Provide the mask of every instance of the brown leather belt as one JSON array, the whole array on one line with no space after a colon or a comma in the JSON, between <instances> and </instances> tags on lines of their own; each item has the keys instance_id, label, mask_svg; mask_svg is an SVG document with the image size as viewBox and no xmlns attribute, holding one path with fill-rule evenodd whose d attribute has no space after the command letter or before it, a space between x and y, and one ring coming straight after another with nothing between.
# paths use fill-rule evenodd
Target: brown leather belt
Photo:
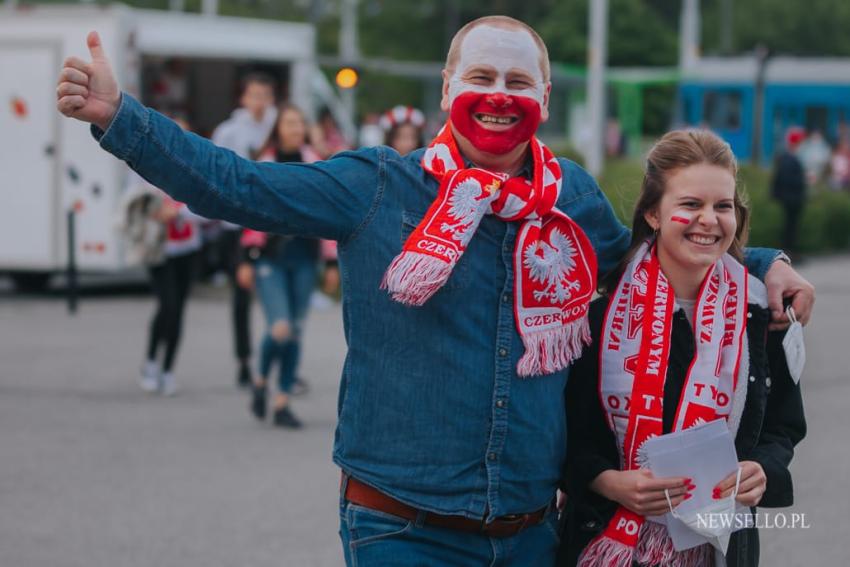
<instances>
[{"instance_id":1,"label":"brown leather belt","mask_svg":"<svg viewBox=\"0 0 850 567\"><path fill-rule=\"evenodd\" d=\"M532 513L522 514L513 514L499 517L490 523L461 516L436 514L431 512L425 512L403 503L349 476L345 489L344 498L354 504L396 516L411 521L415 521L424 513L424 524L431 526L483 534L491 537L502 538L516 535L528 527L537 525L543 522L549 507L545 507Z\"/></svg>"}]
</instances>

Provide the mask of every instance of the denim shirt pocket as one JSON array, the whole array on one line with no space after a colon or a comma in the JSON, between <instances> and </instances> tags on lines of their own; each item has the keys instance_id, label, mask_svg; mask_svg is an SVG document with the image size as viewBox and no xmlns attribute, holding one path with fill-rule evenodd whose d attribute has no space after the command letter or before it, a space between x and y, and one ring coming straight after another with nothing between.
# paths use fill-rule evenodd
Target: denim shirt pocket
<instances>
[{"instance_id":1,"label":"denim shirt pocket","mask_svg":"<svg viewBox=\"0 0 850 567\"><path fill-rule=\"evenodd\" d=\"M443 285L441 289L450 290L466 289L469 285L470 279L470 272L468 264L463 254L456 264L447 282ZM401 239L402 247L410 235L422 221L424 217L424 213L402 211Z\"/></svg>"}]
</instances>

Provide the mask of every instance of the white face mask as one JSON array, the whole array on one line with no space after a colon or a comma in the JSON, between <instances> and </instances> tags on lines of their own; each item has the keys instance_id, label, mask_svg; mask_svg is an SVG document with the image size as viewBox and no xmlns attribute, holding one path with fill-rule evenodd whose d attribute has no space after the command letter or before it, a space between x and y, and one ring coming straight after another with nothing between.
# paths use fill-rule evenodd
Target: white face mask
<instances>
[{"instance_id":1,"label":"white face mask","mask_svg":"<svg viewBox=\"0 0 850 567\"><path fill-rule=\"evenodd\" d=\"M799 383L805 363L806 357L802 325L796 318L793 308L789 306L786 311L787 315L792 322L783 339L782 344L786 357L787 365L791 376L796 384Z\"/></svg>"},{"instance_id":2,"label":"white face mask","mask_svg":"<svg viewBox=\"0 0 850 567\"><path fill-rule=\"evenodd\" d=\"M680 513L673 508L667 489L665 493L671 515L685 524L691 530L705 538L717 549L725 555L727 550L731 534L735 527L736 498L741 476L741 468L739 467L737 472L735 488L729 497L713 502L698 509L687 513Z\"/></svg>"},{"instance_id":3,"label":"white face mask","mask_svg":"<svg viewBox=\"0 0 850 567\"><path fill-rule=\"evenodd\" d=\"M545 85L540 64L540 51L530 34L523 30L504 29L485 25L481 25L472 29L463 39L455 72L449 80L449 98L450 104L462 92L477 92L490 94L499 92L513 95L530 97L543 104ZM476 65L484 66L495 69L497 76L494 84L488 86L476 85L464 82L461 78L468 69ZM510 88L506 83L507 74L513 69L522 70L530 75L534 82L533 86L523 89Z\"/></svg>"}]
</instances>

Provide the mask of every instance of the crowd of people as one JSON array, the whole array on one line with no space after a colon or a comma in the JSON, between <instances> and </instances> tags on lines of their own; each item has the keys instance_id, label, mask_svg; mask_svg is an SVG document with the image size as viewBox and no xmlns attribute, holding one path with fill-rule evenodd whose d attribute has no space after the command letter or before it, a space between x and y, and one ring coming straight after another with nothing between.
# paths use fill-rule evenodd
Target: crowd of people
<instances>
[{"instance_id":1,"label":"crowd of people","mask_svg":"<svg viewBox=\"0 0 850 567\"><path fill-rule=\"evenodd\" d=\"M784 250L793 257L798 253L798 238L800 221L811 189L825 182L828 188L835 191L850 191L850 135L845 124L839 128L838 140L833 149L818 129L807 132L804 128L797 126L791 127L785 132L784 146L775 159L771 183L771 197L779 203L783 210L783 227L780 241Z\"/></svg>"},{"instance_id":2,"label":"crowd of people","mask_svg":"<svg viewBox=\"0 0 850 567\"><path fill-rule=\"evenodd\" d=\"M341 280L348 354L342 374L333 460L340 468L340 533L346 565L578 565L592 567L758 565L757 529L735 529L737 521L701 528L698 515L791 505L794 495L789 463L806 430L800 390L800 324L809 321L815 293L777 250L745 249L749 212L737 191L737 164L728 145L708 131L680 130L665 135L650 151L631 230L620 223L594 179L572 161L556 157L534 134L548 115L550 72L545 44L533 29L514 19L494 15L470 22L456 33L446 59L441 106L449 119L431 141L422 139L422 116L411 108L395 108L381 118L398 150L379 145L327 159L308 143L306 120L299 110L283 104L245 158L186 132L119 89L96 33L88 36L92 62L69 58L60 76L57 105L62 114L91 123L100 146L120 157L149 182L204 217L227 220L237 226L240 255L233 280L243 290L255 287L268 319L256 377L252 373L252 412L263 419L272 365L277 364L279 389L272 403L275 424L292 427L300 423L290 407L308 294L322 260L331 279ZM644 446L651 440L691 433L719 424L734 465L707 481L691 460L669 458L682 474L656 476ZM338 144L328 122L322 127L326 152ZM172 223L180 212L163 206L157 217ZM676 521L692 532L686 544L676 536ZM308 239L317 237L340 244L335 259L330 246Z\"/></svg>"},{"instance_id":3,"label":"crowd of people","mask_svg":"<svg viewBox=\"0 0 850 567\"><path fill-rule=\"evenodd\" d=\"M131 172L124 207L124 231L148 265L152 289L158 302L150 324L149 341L139 383L144 392L173 396L178 390L173 370L182 331L183 313L193 280L197 279L202 246L213 247L213 258L228 277L231 293L231 315L237 386L251 390L250 412L260 421L266 419L269 375L276 366L277 388L272 403L274 426L296 428L302 425L290 407L291 396L305 392L309 385L298 373L304 323L318 286L327 296L338 296L340 278L334 241L266 233L228 222L199 217L136 174ZM244 158L266 162L289 163L313 163L351 148L328 110L322 111L317 122L311 125L303 111L290 102L276 103L276 85L269 75L253 71L242 78L238 108L213 131L210 140ZM366 124L362 129L361 144L377 145L385 143L404 156L424 144L425 114L410 106L396 106L374 120L377 131L370 134ZM252 369L251 304L256 295L266 319L266 330L258 345L256 363ZM185 117L178 112L170 116L187 131L191 130ZM164 108L174 108L171 98Z\"/></svg>"}]
</instances>

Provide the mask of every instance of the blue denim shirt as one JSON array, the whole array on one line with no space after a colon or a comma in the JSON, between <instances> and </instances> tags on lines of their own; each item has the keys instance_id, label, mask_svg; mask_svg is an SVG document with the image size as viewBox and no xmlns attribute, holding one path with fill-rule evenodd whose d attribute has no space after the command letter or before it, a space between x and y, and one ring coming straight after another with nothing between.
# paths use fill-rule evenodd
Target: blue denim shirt
<instances>
[{"instance_id":1,"label":"blue denim shirt","mask_svg":"<svg viewBox=\"0 0 850 567\"><path fill-rule=\"evenodd\" d=\"M106 133L93 129L102 146L154 184L205 217L223 219L259 230L338 240L342 280L344 330L348 348L340 388L333 460L350 474L408 504L434 512L480 518L533 511L547 505L557 488L566 451L564 392L568 371L520 380L515 369L524 348L513 318L513 253L518 224L486 216L445 286L422 307L414 308L395 303L379 286L384 272L436 197L439 184L420 167L421 149L404 158L386 146L345 153L313 165L250 162L182 129L125 94L117 114ZM610 204L591 176L573 162L561 158L564 184L557 206L582 226L597 251L600 273L613 268L629 246L630 232L616 219ZM763 279L774 253L765 250L751 254L750 268Z\"/></svg>"}]
</instances>

